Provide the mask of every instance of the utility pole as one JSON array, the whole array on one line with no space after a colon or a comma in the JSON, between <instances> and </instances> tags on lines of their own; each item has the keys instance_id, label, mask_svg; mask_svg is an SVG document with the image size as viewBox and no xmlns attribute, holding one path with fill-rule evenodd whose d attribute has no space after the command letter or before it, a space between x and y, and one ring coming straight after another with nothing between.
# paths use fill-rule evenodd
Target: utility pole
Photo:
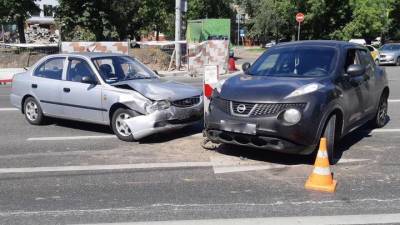
<instances>
[{"instance_id":1,"label":"utility pole","mask_svg":"<svg viewBox=\"0 0 400 225\"><path fill-rule=\"evenodd\" d=\"M237 20L238 25L237 38L237 45L240 46L240 26L241 14L237 14L236 18Z\"/></svg>"},{"instance_id":2,"label":"utility pole","mask_svg":"<svg viewBox=\"0 0 400 225\"><path fill-rule=\"evenodd\" d=\"M176 70L180 70L181 64L181 50L179 40L180 42L181 36L181 21L182 17L181 15L182 11L181 9L182 5L181 1L183 0L176 0L176 5L175 10L176 8L175 14L176 18L175 19L175 48Z\"/></svg>"}]
</instances>

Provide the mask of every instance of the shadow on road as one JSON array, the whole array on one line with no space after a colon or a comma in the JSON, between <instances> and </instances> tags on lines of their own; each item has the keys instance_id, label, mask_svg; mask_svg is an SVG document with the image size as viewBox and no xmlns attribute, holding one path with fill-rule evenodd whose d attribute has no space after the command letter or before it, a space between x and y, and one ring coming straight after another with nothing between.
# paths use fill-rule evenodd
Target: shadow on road
<instances>
[{"instance_id":1,"label":"shadow on road","mask_svg":"<svg viewBox=\"0 0 400 225\"><path fill-rule=\"evenodd\" d=\"M152 135L137 142L142 143L146 144L167 142L176 139L184 138L196 134L201 133L203 129L203 123L202 121L187 127L180 129ZM50 119L46 125L52 125L74 129L85 131L89 131L99 133L110 134L114 134L112 130L109 126L95 124L82 122L73 121L60 119Z\"/></svg>"},{"instance_id":2,"label":"shadow on road","mask_svg":"<svg viewBox=\"0 0 400 225\"><path fill-rule=\"evenodd\" d=\"M309 165L313 165L314 163L317 151L309 155L298 155L288 154L276 152L245 147L226 144L221 144L216 151L221 154L231 156L246 158L252 160L260 161L278 164L289 165L297 165L302 164ZM371 136L370 134L372 130L370 126L367 124L348 134L340 140L336 149L335 150L335 160L332 164L337 164L342 157L344 152L350 150L352 146L356 145L358 143L362 140ZM387 118L387 124L390 120L390 117Z\"/></svg>"}]
</instances>

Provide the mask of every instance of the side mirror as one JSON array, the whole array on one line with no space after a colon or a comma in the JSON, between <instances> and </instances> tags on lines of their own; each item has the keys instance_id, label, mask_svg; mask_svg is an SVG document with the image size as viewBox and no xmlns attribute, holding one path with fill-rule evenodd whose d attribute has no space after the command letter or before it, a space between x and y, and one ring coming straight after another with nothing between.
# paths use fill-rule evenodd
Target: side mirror
<instances>
[{"instance_id":1,"label":"side mirror","mask_svg":"<svg viewBox=\"0 0 400 225\"><path fill-rule=\"evenodd\" d=\"M243 64L242 67L243 72L246 72L251 66L251 64L247 62Z\"/></svg>"},{"instance_id":2,"label":"side mirror","mask_svg":"<svg viewBox=\"0 0 400 225\"><path fill-rule=\"evenodd\" d=\"M81 78L81 82L83 83L90 84L95 84L96 82L90 77L92 76L84 76Z\"/></svg>"},{"instance_id":3,"label":"side mirror","mask_svg":"<svg viewBox=\"0 0 400 225\"><path fill-rule=\"evenodd\" d=\"M364 75L366 70L365 66L364 66L357 64L352 64L354 65L350 65L347 69L346 73L351 77L355 77L359 76Z\"/></svg>"}]
</instances>

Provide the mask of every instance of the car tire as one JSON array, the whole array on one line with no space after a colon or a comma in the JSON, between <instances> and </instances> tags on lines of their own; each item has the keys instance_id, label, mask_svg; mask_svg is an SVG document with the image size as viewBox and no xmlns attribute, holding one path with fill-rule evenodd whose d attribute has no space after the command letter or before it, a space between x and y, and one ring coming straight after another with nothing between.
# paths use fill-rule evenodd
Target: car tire
<instances>
[{"instance_id":1,"label":"car tire","mask_svg":"<svg viewBox=\"0 0 400 225\"><path fill-rule=\"evenodd\" d=\"M382 94L381 99L380 97L378 108L374 118L371 122L371 127L374 128L381 128L386 125L387 120L388 104L388 97L386 93Z\"/></svg>"},{"instance_id":2,"label":"car tire","mask_svg":"<svg viewBox=\"0 0 400 225\"><path fill-rule=\"evenodd\" d=\"M125 120L134 117L138 115L137 113L131 110L124 108L119 108L113 113L111 125L112 129L115 134L120 140L128 142L132 142L135 141L134 136L133 138L132 132L128 126L124 121Z\"/></svg>"},{"instance_id":3,"label":"car tire","mask_svg":"<svg viewBox=\"0 0 400 225\"><path fill-rule=\"evenodd\" d=\"M325 126L324 132L322 137L326 138L327 142L327 151L330 164L332 165L336 163L335 160L336 160L335 156L336 138L336 115L332 115L327 122Z\"/></svg>"},{"instance_id":4,"label":"car tire","mask_svg":"<svg viewBox=\"0 0 400 225\"><path fill-rule=\"evenodd\" d=\"M396 66L400 66L400 57L398 57L396 62Z\"/></svg>"},{"instance_id":5,"label":"car tire","mask_svg":"<svg viewBox=\"0 0 400 225\"><path fill-rule=\"evenodd\" d=\"M33 125L41 125L44 123L45 117L41 108L37 101L33 97L29 97L24 101L23 108L25 117L28 122Z\"/></svg>"}]
</instances>

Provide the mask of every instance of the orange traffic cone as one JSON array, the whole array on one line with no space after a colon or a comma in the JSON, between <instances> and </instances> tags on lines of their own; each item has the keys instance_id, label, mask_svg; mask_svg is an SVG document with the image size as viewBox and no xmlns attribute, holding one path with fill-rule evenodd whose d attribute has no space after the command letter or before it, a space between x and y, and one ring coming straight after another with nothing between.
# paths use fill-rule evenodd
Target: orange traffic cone
<instances>
[{"instance_id":1,"label":"orange traffic cone","mask_svg":"<svg viewBox=\"0 0 400 225\"><path fill-rule=\"evenodd\" d=\"M312 174L309 177L304 187L309 190L314 190L318 191L331 192L331 193L335 192L337 181L333 179L330 169L330 165L328 157L327 147L327 143L326 138L321 138L320 143L319 149Z\"/></svg>"}]
</instances>

